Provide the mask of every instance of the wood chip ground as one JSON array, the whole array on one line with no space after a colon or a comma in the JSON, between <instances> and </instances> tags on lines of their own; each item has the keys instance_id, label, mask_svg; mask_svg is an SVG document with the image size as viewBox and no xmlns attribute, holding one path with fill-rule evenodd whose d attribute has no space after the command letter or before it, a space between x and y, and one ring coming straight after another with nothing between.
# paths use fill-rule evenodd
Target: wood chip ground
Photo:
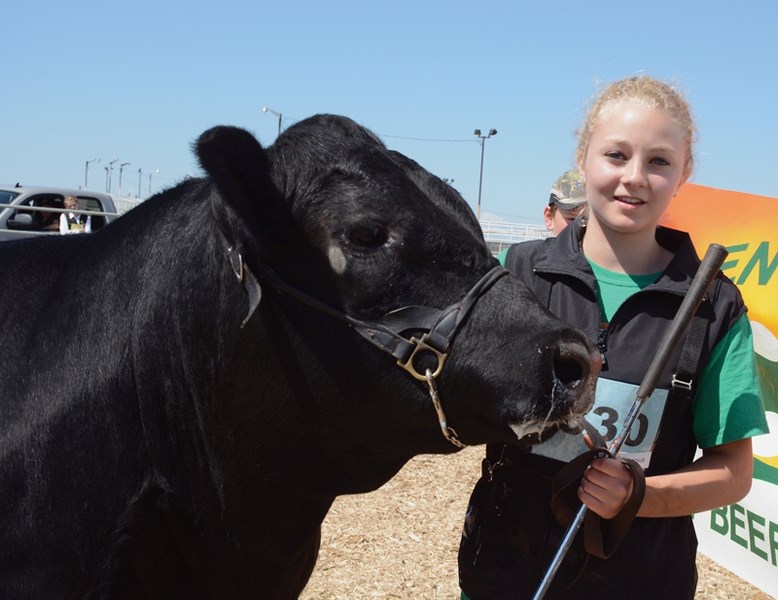
<instances>
[{"instance_id":1,"label":"wood chip ground","mask_svg":"<svg viewBox=\"0 0 778 600\"><path fill-rule=\"evenodd\" d=\"M478 476L483 448L468 448L453 456L420 456L410 461L398 475L377 491L368 494L338 497L323 525L322 546L314 573L300 600L352 600L385 599L458 600L456 557L463 515L470 492ZM769 600L773 598L702 555L698 555L699 582L696 600Z\"/></svg>"}]
</instances>

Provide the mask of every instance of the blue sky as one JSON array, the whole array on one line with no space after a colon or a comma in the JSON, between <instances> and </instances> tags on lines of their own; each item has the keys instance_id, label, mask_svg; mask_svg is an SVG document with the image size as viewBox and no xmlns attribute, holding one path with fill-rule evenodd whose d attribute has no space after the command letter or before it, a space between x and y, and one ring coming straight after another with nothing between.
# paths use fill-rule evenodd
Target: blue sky
<instances>
[{"instance_id":1,"label":"blue sky","mask_svg":"<svg viewBox=\"0 0 778 600\"><path fill-rule=\"evenodd\" d=\"M283 127L318 112L342 113L371 128L392 148L403 152L456 187L476 207L481 149L473 129L497 129L498 134L486 141L481 212L507 220L538 223L553 180L572 165L576 131L593 96L604 82L643 72L675 83L688 97L698 124L696 184L778 197L778 66L778 3L771 1L645 2L396 0L262 1L120 2L9 0L0 9L3 37L0 65L4 89L0 97L0 184L84 186L86 160L100 158L88 170L88 188L106 190L106 164L117 158L111 177L112 191L118 193L119 164L129 162L122 170L122 194L137 195L146 196L152 169L152 193L200 172L190 144L210 125L229 124L248 128L267 146L277 134L277 116L260 110L264 105L282 114Z\"/></svg>"}]
</instances>

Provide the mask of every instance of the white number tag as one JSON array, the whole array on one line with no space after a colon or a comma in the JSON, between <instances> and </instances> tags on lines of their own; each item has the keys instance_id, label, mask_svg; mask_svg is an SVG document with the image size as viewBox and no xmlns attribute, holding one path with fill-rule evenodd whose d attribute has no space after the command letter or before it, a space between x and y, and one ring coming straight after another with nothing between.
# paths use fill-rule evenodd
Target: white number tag
<instances>
[{"instance_id":1,"label":"white number tag","mask_svg":"<svg viewBox=\"0 0 778 600\"><path fill-rule=\"evenodd\" d=\"M600 378L597 385L594 407L585 417L600 433L608 443L619 433L627 414L634 403L638 386L621 382ZM620 455L635 460L644 469L648 468L666 403L668 394L668 390L656 389L648 400L644 403L643 410L633 425L620 451ZM588 450L581 433L574 435L559 431L545 442L532 447L532 452L558 460L568 462Z\"/></svg>"}]
</instances>

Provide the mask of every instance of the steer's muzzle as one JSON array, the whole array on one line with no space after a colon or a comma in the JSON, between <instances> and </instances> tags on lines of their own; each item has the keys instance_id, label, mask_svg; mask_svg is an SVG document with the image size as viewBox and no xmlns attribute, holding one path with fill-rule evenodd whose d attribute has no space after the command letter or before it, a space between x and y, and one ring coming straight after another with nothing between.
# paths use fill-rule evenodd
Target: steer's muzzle
<instances>
[{"instance_id":1,"label":"steer's muzzle","mask_svg":"<svg viewBox=\"0 0 778 600\"><path fill-rule=\"evenodd\" d=\"M522 443L537 443L558 428L573 432L580 431L583 416L590 410L593 403L596 381L601 368L601 357L597 350L577 337L573 337L539 348L540 361L551 369L541 369L541 372L551 372L550 380L542 384L547 390L546 396L547 402L536 406L534 412L523 423L511 425L511 428Z\"/></svg>"}]
</instances>

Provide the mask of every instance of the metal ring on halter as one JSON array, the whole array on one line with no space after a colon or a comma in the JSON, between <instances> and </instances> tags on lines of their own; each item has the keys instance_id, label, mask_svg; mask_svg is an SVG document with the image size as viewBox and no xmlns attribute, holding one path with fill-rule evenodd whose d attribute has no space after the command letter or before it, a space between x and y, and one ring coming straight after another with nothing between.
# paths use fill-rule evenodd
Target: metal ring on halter
<instances>
[{"instance_id":1,"label":"metal ring on halter","mask_svg":"<svg viewBox=\"0 0 778 600\"><path fill-rule=\"evenodd\" d=\"M416 379L422 381L427 381L427 375L419 372L414 364L414 360L418 353L423 352L431 352L437 358L437 367L431 373L431 378L436 379L442 371L443 366L447 358L447 353L442 352L431 346L426 343L429 335L425 333L420 339L413 337L409 341L415 345L413 352L406 361L398 360L397 364L408 372ZM431 369L427 369L428 374Z\"/></svg>"}]
</instances>

